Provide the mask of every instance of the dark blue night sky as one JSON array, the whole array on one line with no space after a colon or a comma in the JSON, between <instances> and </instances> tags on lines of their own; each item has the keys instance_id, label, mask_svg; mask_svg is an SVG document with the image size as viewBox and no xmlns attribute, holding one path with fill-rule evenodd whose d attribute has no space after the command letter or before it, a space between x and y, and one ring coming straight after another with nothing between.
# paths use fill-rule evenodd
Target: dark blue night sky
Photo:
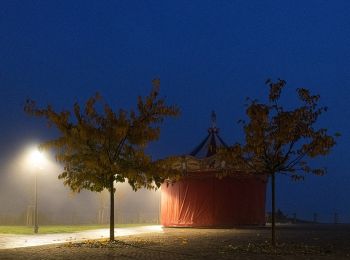
<instances>
[{"instance_id":1,"label":"dark blue night sky","mask_svg":"<svg viewBox=\"0 0 350 260\"><path fill-rule=\"evenodd\" d=\"M77 100L82 102L98 91L116 108L129 108L134 106L137 96L147 94L151 88L151 80L156 77L161 78L161 94L167 97L168 102L178 104L182 110L181 118L166 121L160 141L149 147L155 158L188 152L203 139L210 124L210 112L216 110L222 138L229 143L242 140L242 128L235 122L244 117L244 103L247 96L266 101L267 87L263 84L267 78L287 80L287 87L284 98L287 105L294 105L294 88L305 87L321 95L321 103L329 106L329 112L321 118L320 125L327 127L331 133L339 131L342 135L337 146L328 158L314 161L330 169L326 177L307 177L304 182L292 183L287 177L279 176L277 207L287 212L311 217L313 211L327 217L336 211L350 223L349 169L350 89L350 2L317 0L301 1L230 1L226 0L208 1L116 1L30 1L2 0L0 6L0 83L1 95L0 110L1 128L0 143L1 147L0 158L2 165L20 149L21 145L32 140L44 140L53 133L46 128L44 122L24 114L22 105L28 96L43 105L51 102L57 109L68 108Z\"/></svg>"}]
</instances>

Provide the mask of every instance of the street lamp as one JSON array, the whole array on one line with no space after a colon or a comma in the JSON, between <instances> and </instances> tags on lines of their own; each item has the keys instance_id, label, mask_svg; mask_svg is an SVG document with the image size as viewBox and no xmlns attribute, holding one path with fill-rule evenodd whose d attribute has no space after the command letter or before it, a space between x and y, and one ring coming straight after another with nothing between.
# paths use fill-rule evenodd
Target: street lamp
<instances>
[{"instance_id":1,"label":"street lamp","mask_svg":"<svg viewBox=\"0 0 350 260\"><path fill-rule=\"evenodd\" d=\"M35 196L35 200L34 219L34 233L38 233L39 226L38 225L38 191L37 178L38 172L41 168L42 170L42 164L44 160L44 156L43 155L40 151L36 149L37 150L33 150L30 156L30 160L32 165L36 168L35 171L35 191L34 189Z\"/></svg>"}]
</instances>

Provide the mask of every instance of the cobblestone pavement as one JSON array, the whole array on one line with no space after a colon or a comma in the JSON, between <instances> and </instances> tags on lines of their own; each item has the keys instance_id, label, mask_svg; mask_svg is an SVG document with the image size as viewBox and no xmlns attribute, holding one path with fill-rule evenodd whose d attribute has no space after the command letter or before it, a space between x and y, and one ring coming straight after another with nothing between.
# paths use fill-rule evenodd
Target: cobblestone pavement
<instances>
[{"instance_id":1,"label":"cobblestone pavement","mask_svg":"<svg viewBox=\"0 0 350 260\"><path fill-rule=\"evenodd\" d=\"M306 244L306 248L315 246L322 249L322 253L318 252L308 251L308 253L300 253L295 254L291 252L274 255L270 253L261 253L241 251L234 250L241 245L248 247L255 244L262 244L269 240L271 231L267 228L216 229L167 228L163 232L141 233L117 238L121 242L114 247L110 248L100 248L84 246L80 247L75 244L65 244L0 250L0 259L153 259L151 260L161 259L280 259L350 259L350 225L305 225L303 226L282 226L278 227L277 237L279 244Z\"/></svg>"}]
</instances>

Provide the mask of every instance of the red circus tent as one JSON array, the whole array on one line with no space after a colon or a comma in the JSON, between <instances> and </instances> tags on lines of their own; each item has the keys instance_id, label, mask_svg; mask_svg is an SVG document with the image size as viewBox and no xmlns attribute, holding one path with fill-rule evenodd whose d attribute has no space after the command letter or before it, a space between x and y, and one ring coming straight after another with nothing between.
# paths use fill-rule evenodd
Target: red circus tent
<instances>
[{"instance_id":1,"label":"red circus tent","mask_svg":"<svg viewBox=\"0 0 350 260\"><path fill-rule=\"evenodd\" d=\"M236 173L226 177L220 178L216 177L225 166L226 162L220 162L215 154L218 147L223 146L227 146L219 135L219 130L216 126L216 117L213 111L212 118L212 127L209 128L207 137L188 155L181 156L174 166L184 171L183 177L178 181L172 184L166 183L161 186L161 225L171 227L230 227L242 225L265 225L265 208L266 176L259 177L250 174Z\"/></svg>"}]
</instances>

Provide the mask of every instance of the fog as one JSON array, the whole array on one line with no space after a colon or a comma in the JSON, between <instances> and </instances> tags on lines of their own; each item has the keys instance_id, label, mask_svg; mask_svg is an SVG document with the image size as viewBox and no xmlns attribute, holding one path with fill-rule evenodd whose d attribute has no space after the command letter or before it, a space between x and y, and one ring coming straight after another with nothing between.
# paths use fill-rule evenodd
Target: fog
<instances>
[{"instance_id":1,"label":"fog","mask_svg":"<svg viewBox=\"0 0 350 260\"><path fill-rule=\"evenodd\" d=\"M40 167L33 167L33 161L30 156L30 152L34 146L30 145L20 149L12 158L2 159L0 169L0 225L10 224L25 225L31 225L33 220L33 214L35 198L35 176L37 173L38 197L38 208L39 224L105 224L109 223L109 193L106 191L99 193L88 191L83 191L79 193L74 193L67 187L63 185L63 180L58 180L58 175L62 171L62 167L56 163L52 155L46 154L45 159ZM115 201L115 223L158 223L159 219L159 214L160 192L147 190L144 189L134 192L127 183L118 183L116 186Z\"/></svg>"}]
</instances>

